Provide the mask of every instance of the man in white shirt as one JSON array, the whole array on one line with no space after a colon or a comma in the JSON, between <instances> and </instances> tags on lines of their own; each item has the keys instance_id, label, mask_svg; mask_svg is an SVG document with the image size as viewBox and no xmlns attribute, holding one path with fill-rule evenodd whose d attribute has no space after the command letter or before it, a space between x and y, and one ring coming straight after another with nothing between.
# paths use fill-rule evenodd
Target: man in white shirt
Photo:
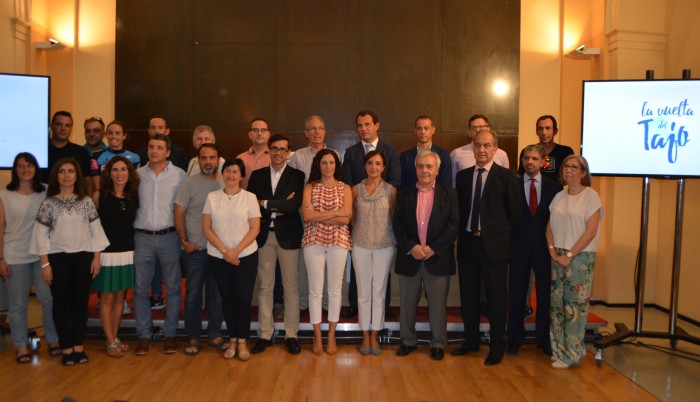
<instances>
[{"instance_id":1,"label":"man in white shirt","mask_svg":"<svg viewBox=\"0 0 700 402\"><path fill-rule=\"evenodd\" d=\"M169 137L162 134L155 134L150 139L148 145L148 163L137 170L140 179L139 194L139 206L134 224L134 239L135 247L134 254L135 276L134 302L137 334L139 341L136 350L136 355L145 355L149 353L152 333L152 324L151 307L148 297L150 285L154 275L156 263L159 262L169 300L166 309L166 316L163 328L164 336L164 353L169 354L177 352L178 347L175 338L178 325L181 301L181 289L180 244L174 224L174 201L177 190L186 176L184 171L165 159L170 155L171 143Z\"/></svg>"},{"instance_id":2,"label":"man in white shirt","mask_svg":"<svg viewBox=\"0 0 700 402\"><path fill-rule=\"evenodd\" d=\"M456 174L461 170L474 166L476 163L473 150L473 140L477 132L490 128L488 119L485 115L477 114L470 117L468 121L468 134L470 138L470 143L464 146L455 149L451 152L450 156L452 164L452 173L453 187L455 184ZM494 162L502 167L509 168L509 163L507 154L502 149L498 148L493 158Z\"/></svg>"}]
</instances>

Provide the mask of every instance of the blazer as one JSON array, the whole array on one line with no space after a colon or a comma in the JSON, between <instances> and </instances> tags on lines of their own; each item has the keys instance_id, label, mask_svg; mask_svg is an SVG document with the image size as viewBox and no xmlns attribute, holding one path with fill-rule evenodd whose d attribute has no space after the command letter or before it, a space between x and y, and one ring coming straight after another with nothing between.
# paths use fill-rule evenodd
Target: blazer
<instances>
[{"instance_id":1,"label":"blazer","mask_svg":"<svg viewBox=\"0 0 700 402\"><path fill-rule=\"evenodd\" d=\"M280 178L274 194L272 190L271 175L271 167L269 166L253 171L250 177L247 191L255 194L258 200L268 200L266 208L260 206L261 216L261 224L260 231L256 239L259 248L266 243L272 219L270 215L274 212L279 213L274 220L275 235L280 246L284 249L300 249L304 229L299 210L302 203L304 182L305 176L303 172L287 165ZM293 198L287 198L294 192Z\"/></svg>"},{"instance_id":2,"label":"blazer","mask_svg":"<svg viewBox=\"0 0 700 402\"><path fill-rule=\"evenodd\" d=\"M459 216L458 200L454 189L437 182L435 185L433 207L431 213L426 238L427 244L436 254L425 261L426 268L432 275L453 275L456 271L454 253L454 243L457 236ZM393 228L397 242L397 254L395 262L395 272L400 275L413 276L418 272L423 261L414 259L410 254L410 250L416 245L421 243L418 236L416 214L418 189L414 186L398 191L396 211L393 220Z\"/></svg>"},{"instance_id":3,"label":"blazer","mask_svg":"<svg viewBox=\"0 0 700 402\"><path fill-rule=\"evenodd\" d=\"M352 187L360 182L367 177L364 162L365 151L361 141L346 149L343 159L342 169L343 171L343 181ZM377 145L376 149L384 154L386 161L386 165L381 177L387 182L397 188L399 188L401 181L401 168L398 155L396 148L380 140Z\"/></svg>"},{"instance_id":4,"label":"blazer","mask_svg":"<svg viewBox=\"0 0 700 402\"><path fill-rule=\"evenodd\" d=\"M493 261L500 262L510 260L511 254L512 232L517 224L522 212L520 195L516 177L513 171L494 163L492 166L483 189L480 204L481 239L487 255ZM458 253L458 258L466 250L467 224L471 213L472 199L472 186L474 173L476 165L458 172L456 178L456 188L459 200L460 214Z\"/></svg>"},{"instance_id":5,"label":"blazer","mask_svg":"<svg viewBox=\"0 0 700 402\"><path fill-rule=\"evenodd\" d=\"M530 191L529 186L526 186L522 177L517 178L521 201L521 217L514 231L513 238L513 258L526 258L531 255L539 255L549 259L549 252L547 248L545 234L546 226L550 216L550 212L549 207L554 197L558 192L562 191L563 187L560 183L541 174L542 181L541 186L541 192L537 210L534 216L531 214L530 209L525 196L526 192Z\"/></svg>"},{"instance_id":6,"label":"blazer","mask_svg":"<svg viewBox=\"0 0 700 402\"><path fill-rule=\"evenodd\" d=\"M415 165L415 161L418 151L416 147L414 147L400 154L401 176L401 188L405 188L411 186L415 186L417 182L416 170ZM437 178L437 182L452 188L452 165L449 152L443 148L433 145L431 149L433 152L437 153L441 161L440 167Z\"/></svg>"}]
</instances>

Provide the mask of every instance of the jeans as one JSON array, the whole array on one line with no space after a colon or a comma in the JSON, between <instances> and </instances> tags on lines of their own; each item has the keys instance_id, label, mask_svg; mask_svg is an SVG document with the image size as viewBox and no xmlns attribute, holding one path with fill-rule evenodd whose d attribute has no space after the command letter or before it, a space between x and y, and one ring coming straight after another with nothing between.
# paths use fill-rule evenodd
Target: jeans
<instances>
[{"instance_id":1,"label":"jeans","mask_svg":"<svg viewBox=\"0 0 700 402\"><path fill-rule=\"evenodd\" d=\"M185 329L189 339L200 339L202 326L201 309L201 304L203 288L206 282L206 291L208 318L207 332L210 340L222 335L221 329L223 317L222 310L222 302L217 283L210 266L210 261L206 249L202 250L195 250L190 253L183 253L183 263L186 276L185 317Z\"/></svg>"},{"instance_id":2,"label":"jeans","mask_svg":"<svg viewBox=\"0 0 700 402\"><path fill-rule=\"evenodd\" d=\"M175 337L179 320L180 307L182 298L180 285L182 280L180 261L180 249L179 240L175 231L164 235L150 235L136 231L134 235L135 248L134 253L135 277L134 302L136 327L138 339L151 338L152 334L152 319L150 302L148 298L151 282L154 276L156 261L159 261L162 269L165 285L168 296L168 302L166 306L166 316L163 331L165 337Z\"/></svg>"},{"instance_id":3,"label":"jeans","mask_svg":"<svg viewBox=\"0 0 700 402\"><path fill-rule=\"evenodd\" d=\"M42 306L42 321L47 343L57 343L58 337L53 319L53 299L49 285L40 277L41 265L39 261L30 263L9 265L11 276L5 279L7 285L9 300L9 317L13 343L16 348L27 346L27 327L27 307L30 285L34 283L36 295Z\"/></svg>"}]
</instances>

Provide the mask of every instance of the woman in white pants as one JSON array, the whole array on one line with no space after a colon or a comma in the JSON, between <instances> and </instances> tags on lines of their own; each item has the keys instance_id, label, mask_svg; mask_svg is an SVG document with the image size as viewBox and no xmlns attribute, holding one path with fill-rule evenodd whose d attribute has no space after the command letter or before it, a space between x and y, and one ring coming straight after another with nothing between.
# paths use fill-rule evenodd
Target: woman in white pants
<instances>
[{"instance_id":1,"label":"woman in white pants","mask_svg":"<svg viewBox=\"0 0 700 402\"><path fill-rule=\"evenodd\" d=\"M308 184L304 188L302 207L302 215L306 225L302 241L302 245L307 269L309 288L309 309L311 322L314 328L313 353L320 355L323 351L320 325L322 314L322 301L324 277L324 266L327 266L328 276L327 281L329 301L328 306L329 331L327 341L327 354L333 354L337 352L335 333L340 311L343 276L348 250L352 247L348 225L352 215L352 192L350 187L341 181L342 173L339 159L334 150L323 149L316 154L313 160Z\"/></svg>"},{"instance_id":2,"label":"woman in white pants","mask_svg":"<svg viewBox=\"0 0 700 402\"><path fill-rule=\"evenodd\" d=\"M352 259L357 281L359 322L364 337L359 352L364 355L380 355L381 349L378 340L378 332L383 329L386 286L395 250L396 243L391 222L397 194L397 189L382 179L381 175L385 167L385 157L381 152L374 150L365 155L364 161L367 178L352 188L354 212L352 238L353 246Z\"/></svg>"}]
</instances>

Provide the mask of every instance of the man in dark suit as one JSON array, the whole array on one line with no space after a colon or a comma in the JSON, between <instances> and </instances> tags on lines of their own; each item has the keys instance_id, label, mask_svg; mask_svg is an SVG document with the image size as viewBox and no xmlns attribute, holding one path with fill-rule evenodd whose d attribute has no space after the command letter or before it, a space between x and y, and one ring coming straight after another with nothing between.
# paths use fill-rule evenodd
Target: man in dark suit
<instances>
[{"instance_id":1,"label":"man in dark suit","mask_svg":"<svg viewBox=\"0 0 700 402\"><path fill-rule=\"evenodd\" d=\"M399 275L401 308L400 315L400 332L402 344L397 351L397 356L406 356L416 349L417 342L416 327L416 312L423 289L427 295L430 325L432 335L430 356L435 360L442 360L444 356L444 348L447 342L447 316L446 307L450 276L455 273L454 242L457 236L459 217L459 210L456 193L452 188L436 182L441 162L437 154L431 150L420 151L416 158L417 186L408 187L400 191L397 197L397 207L393 222L393 228L397 241L397 252L395 266L395 271Z\"/></svg>"},{"instance_id":2,"label":"man in dark suit","mask_svg":"<svg viewBox=\"0 0 700 402\"><path fill-rule=\"evenodd\" d=\"M403 152L400 156L401 174L401 189L416 185L417 178L415 167L415 160L418 153L424 150L431 150L437 154L441 161L440 169L438 174L437 181L447 186L452 187L452 173L449 152L439 146L433 145L432 139L435 132L435 128L431 117L426 115L422 115L417 117L414 123L417 143L416 147Z\"/></svg>"},{"instance_id":3,"label":"man in dark suit","mask_svg":"<svg viewBox=\"0 0 700 402\"><path fill-rule=\"evenodd\" d=\"M304 181L304 173L287 165L290 143L288 138L278 134L271 137L268 142L271 161L269 166L253 171L248 182L248 190L256 195L261 208L261 220L260 231L256 239L259 249L258 277L260 281L258 306L259 310L260 338L250 353L261 353L270 345L274 330L273 307L273 294L276 262L279 258L284 294L284 306L285 344L290 354L299 354L301 350L297 338L299 319L298 263L303 233L303 226L299 211L302 201Z\"/></svg>"},{"instance_id":4,"label":"man in dark suit","mask_svg":"<svg viewBox=\"0 0 700 402\"><path fill-rule=\"evenodd\" d=\"M524 322L526 307L526 295L530 279L530 270L535 271L537 308L536 323L536 344L546 354L551 356L550 338L549 334L550 316L551 260L545 237L545 232L550 213L549 206L555 195L563 189L561 184L544 176L540 170L544 164L545 149L538 143L523 148L521 164L526 174L518 181L520 194L522 215L513 235L513 249L509 271L508 336L509 342L507 352L512 355L517 354L525 338Z\"/></svg>"},{"instance_id":5,"label":"man in dark suit","mask_svg":"<svg viewBox=\"0 0 700 402\"><path fill-rule=\"evenodd\" d=\"M365 110L359 112L356 117L356 128L361 141L346 149L343 159L343 180L352 187L367 177L364 165L364 155L370 151L377 150L384 154L386 162L386 167L381 175L384 180L398 189L401 182L401 168L397 151L394 147L378 139L379 121L377 115L371 111ZM357 316L357 290L354 269L351 269L348 296L350 308L344 312L343 317L348 318ZM391 320L395 315L387 308L390 304L391 285L389 279L385 301L387 309L386 318Z\"/></svg>"},{"instance_id":6,"label":"man in dark suit","mask_svg":"<svg viewBox=\"0 0 700 402\"><path fill-rule=\"evenodd\" d=\"M479 294L480 283L483 278L488 304L488 314L490 329L490 349L484 365L494 365L500 363L505 352L504 334L506 325L508 264L511 253L511 235L521 213L520 197L516 176L513 172L494 163L493 158L498 148L497 134L489 129L483 129L476 134L473 141L473 150L477 165L456 173L456 189L459 197L460 213L458 252L460 295L465 338L463 344L451 353L456 356L478 351L480 343Z\"/></svg>"}]
</instances>

